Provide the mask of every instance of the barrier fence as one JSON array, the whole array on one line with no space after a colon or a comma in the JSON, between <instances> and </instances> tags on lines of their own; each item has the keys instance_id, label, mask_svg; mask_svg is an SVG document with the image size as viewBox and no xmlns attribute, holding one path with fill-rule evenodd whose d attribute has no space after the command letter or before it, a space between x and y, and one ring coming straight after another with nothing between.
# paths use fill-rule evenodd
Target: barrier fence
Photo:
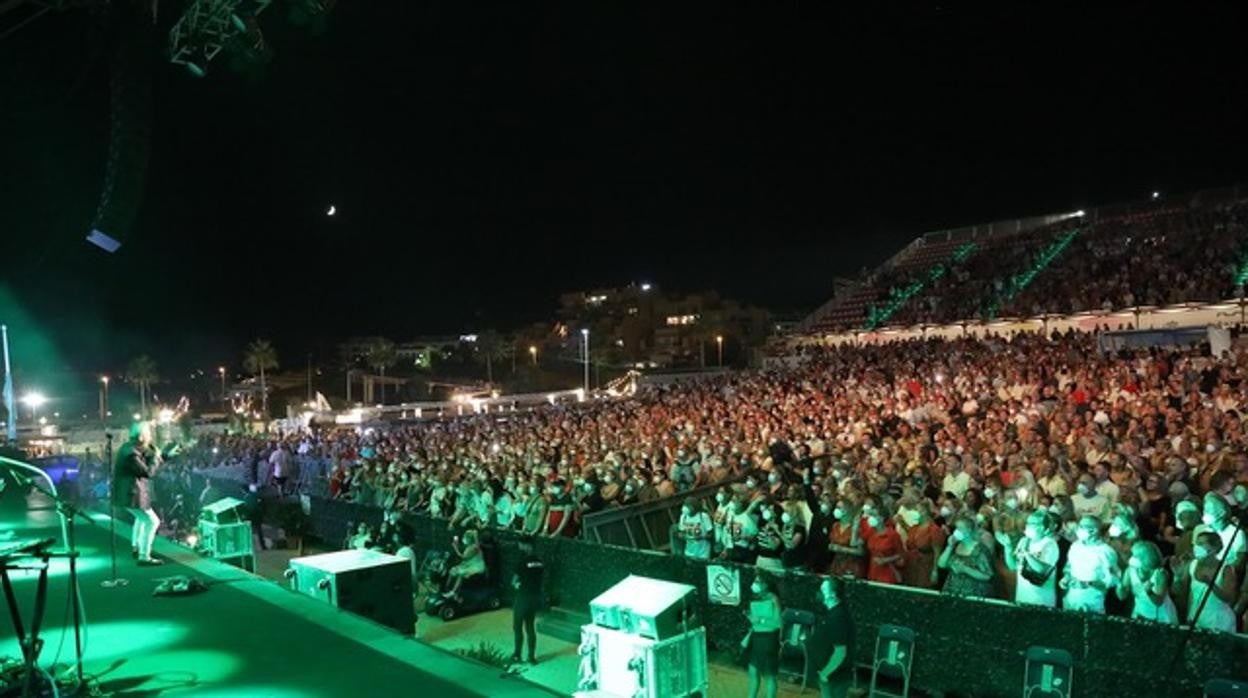
<instances>
[{"instance_id":1,"label":"barrier fence","mask_svg":"<svg viewBox=\"0 0 1248 698\"><path fill-rule=\"evenodd\" d=\"M877 628L885 622L909 627L917 633L913 675L914 685L927 691L979 696L1017 696L1023 679L1023 653L1033 644L1063 649L1074 655L1076 695L1103 698L1123 696L1199 696L1208 678L1248 677L1248 636L1195 631L1178 659L1185 629L1121 618L1020 606L997 601L960 598L927 591L852 580L846 583L846 602L856 625L856 662L869 664ZM688 584L698 588L698 616L702 619L713 647L733 649L748 630L741 608L713 604L708 601L706 563L677 556L574 539L538 538L536 552L547 564L546 589L552 605L584 612L589 601L631 573ZM312 498L310 529L320 539L333 542L344 540L348 522L380 524L382 510L342 501ZM820 577L799 572L781 577L776 588L785 607L816 608ZM453 534L445 520L410 514L404 520L412 529L419 549L449 550ZM517 534L494 532L504 571L518 564ZM755 567L725 564L740 571L741 589L748 589L755 573Z\"/></svg>"}]
</instances>

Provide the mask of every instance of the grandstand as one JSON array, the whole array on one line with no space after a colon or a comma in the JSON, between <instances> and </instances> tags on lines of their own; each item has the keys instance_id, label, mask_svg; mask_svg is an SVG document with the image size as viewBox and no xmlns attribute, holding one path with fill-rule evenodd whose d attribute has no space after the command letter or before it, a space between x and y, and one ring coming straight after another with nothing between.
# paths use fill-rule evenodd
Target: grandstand
<instances>
[{"instance_id":1,"label":"grandstand","mask_svg":"<svg viewBox=\"0 0 1248 698\"><path fill-rule=\"evenodd\" d=\"M1153 198L1146 201L933 232L920 236L879 266L852 283L840 285L837 294L798 324L799 334L822 334L868 331L887 326L908 327L1024 317L1220 301L1241 295L1240 276L1248 217L1248 189L1236 186L1182 197ZM1078 282L1078 295L1068 292L1071 281Z\"/></svg>"}]
</instances>

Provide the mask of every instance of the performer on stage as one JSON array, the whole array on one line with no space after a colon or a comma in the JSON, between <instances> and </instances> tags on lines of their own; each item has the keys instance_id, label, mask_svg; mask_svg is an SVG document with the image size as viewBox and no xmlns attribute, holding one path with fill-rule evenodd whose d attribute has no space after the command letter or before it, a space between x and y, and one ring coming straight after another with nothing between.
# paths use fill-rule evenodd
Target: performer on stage
<instances>
[{"instance_id":1,"label":"performer on stage","mask_svg":"<svg viewBox=\"0 0 1248 698\"><path fill-rule=\"evenodd\" d=\"M149 480L161 460L160 452L153 446L150 426L146 423L136 423L131 426L129 438L118 450L114 466L112 496L115 507L128 509L134 517L132 536L132 548L140 565L158 565L163 563L150 555L160 522L152 506Z\"/></svg>"}]
</instances>

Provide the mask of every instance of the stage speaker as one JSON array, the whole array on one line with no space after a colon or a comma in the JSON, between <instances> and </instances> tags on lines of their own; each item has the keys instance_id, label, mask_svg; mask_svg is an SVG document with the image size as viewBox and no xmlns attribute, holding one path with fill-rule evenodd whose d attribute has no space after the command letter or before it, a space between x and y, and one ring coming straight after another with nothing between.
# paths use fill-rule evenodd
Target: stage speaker
<instances>
[{"instance_id":1,"label":"stage speaker","mask_svg":"<svg viewBox=\"0 0 1248 698\"><path fill-rule=\"evenodd\" d=\"M252 556L254 552L252 529L250 521L220 524L201 518L198 527L200 541L198 548L213 558L222 559Z\"/></svg>"},{"instance_id":2,"label":"stage speaker","mask_svg":"<svg viewBox=\"0 0 1248 698\"><path fill-rule=\"evenodd\" d=\"M291 559L287 573L293 589L305 595L325 601L340 609L354 613L409 635L414 632L414 620L411 562L405 558L368 550L347 550L337 552Z\"/></svg>"},{"instance_id":3,"label":"stage speaker","mask_svg":"<svg viewBox=\"0 0 1248 698\"><path fill-rule=\"evenodd\" d=\"M200 522L206 521L216 524L234 523L248 519L245 515L245 502L231 497L225 497L203 507L200 513Z\"/></svg>"},{"instance_id":4,"label":"stage speaker","mask_svg":"<svg viewBox=\"0 0 1248 698\"><path fill-rule=\"evenodd\" d=\"M688 585L631 575L591 601L591 615L596 625L656 640L662 640L681 633L700 624L692 615L696 600L693 596L696 587Z\"/></svg>"}]
</instances>

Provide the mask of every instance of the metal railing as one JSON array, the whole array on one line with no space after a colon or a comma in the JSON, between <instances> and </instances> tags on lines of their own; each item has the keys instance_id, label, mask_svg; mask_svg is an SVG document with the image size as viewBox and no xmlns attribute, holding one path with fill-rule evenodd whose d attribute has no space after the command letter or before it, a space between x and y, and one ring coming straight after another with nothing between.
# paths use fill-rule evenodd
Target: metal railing
<instances>
[{"instance_id":1,"label":"metal railing","mask_svg":"<svg viewBox=\"0 0 1248 698\"><path fill-rule=\"evenodd\" d=\"M710 499L722 487L742 481L744 476L674 494L670 497L609 509L584 516L581 522L581 538L588 541L643 550L670 551L672 546L671 537L672 528L680 521L680 508L687 499Z\"/></svg>"}]
</instances>

